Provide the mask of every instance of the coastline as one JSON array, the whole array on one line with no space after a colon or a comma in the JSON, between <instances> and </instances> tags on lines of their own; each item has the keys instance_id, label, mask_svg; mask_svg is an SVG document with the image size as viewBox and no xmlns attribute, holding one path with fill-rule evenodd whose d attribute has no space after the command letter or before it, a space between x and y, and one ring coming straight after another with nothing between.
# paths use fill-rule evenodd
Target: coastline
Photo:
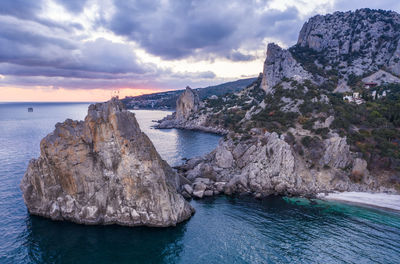
<instances>
[{"instance_id":1,"label":"coastline","mask_svg":"<svg viewBox=\"0 0 400 264\"><path fill-rule=\"evenodd\" d=\"M183 125L181 126L174 125L162 127L159 126L160 123L158 121L158 125L154 125L153 128L162 130L163 129L176 129L193 131L197 131L201 132L214 134L223 136L229 133L229 131L221 129L211 127L199 126L192 126L188 127Z\"/></svg>"},{"instance_id":2,"label":"coastline","mask_svg":"<svg viewBox=\"0 0 400 264\"><path fill-rule=\"evenodd\" d=\"M349 203L362 206L368 206L383 209L387 209L395 211L400 212L400 195L398 194L379 193L359 192L334 192L326 194L323 193L317 194L317 199L329 201L335 201L340 202Z\"/></svg>"}]
</instances>

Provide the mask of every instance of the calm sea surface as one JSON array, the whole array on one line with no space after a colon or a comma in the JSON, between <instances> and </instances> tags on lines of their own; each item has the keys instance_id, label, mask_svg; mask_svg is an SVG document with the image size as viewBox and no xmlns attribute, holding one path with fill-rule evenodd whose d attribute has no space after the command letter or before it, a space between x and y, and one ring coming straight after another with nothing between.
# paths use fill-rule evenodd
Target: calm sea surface
<instances>
[{"instance_id":1,"label":"calm sea surface","mask_svg":"<svg viewBox=\"0 0 400 264\"><path fill-rule=\"evenodd\" d=\"M306 200L274 197L260 201L247 197L235 198L223 196L190 202L196 209L196 213L190 220L175 227L163 229L142 227L134 228L114 226L85 226L64 222L55 222L42 218L29 215L23 202L19 184L30 159L39 155L39 142L47 134L53 130L55 123L63 121L67 118L83 119L86 114L88 104L44 103L14 103L12 104L0 104L0 263L400 263L400 214L396 213L329 202L320 202L312 205ZM175 130L155 130L150 128L152 121L165 116L168 112L139 110L135 112L142 129L147 133L162 156L172 165L180 164L182 159L201 155L210 151L217 145L219 137L204 133ZM34 107L34 113L27 113L28 107Z\"/></svg>"}]
</instances>

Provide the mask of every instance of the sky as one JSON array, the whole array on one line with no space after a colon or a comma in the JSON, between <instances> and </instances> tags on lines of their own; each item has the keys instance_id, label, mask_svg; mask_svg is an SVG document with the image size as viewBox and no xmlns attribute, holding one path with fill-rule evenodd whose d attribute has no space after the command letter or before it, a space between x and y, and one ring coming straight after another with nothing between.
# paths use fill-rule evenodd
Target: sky
<instances>
[{"instance_id":1,"label":"sky","mask_svg":"<svg viewBox=\"0 0 400 264\"><path fill-rule=\"evenodd\" d=\"M311 16L366 7L400 12L400 0L365 0L361 1L333 0L161 0L0 0L0 101L106 101L117 91L121 97L183 88L188 85L194 88L204 87L243 78L255 77L262 71L267 44L272 41L286 48L295 44L301 27Z\"/></svg>"}]
</instances>

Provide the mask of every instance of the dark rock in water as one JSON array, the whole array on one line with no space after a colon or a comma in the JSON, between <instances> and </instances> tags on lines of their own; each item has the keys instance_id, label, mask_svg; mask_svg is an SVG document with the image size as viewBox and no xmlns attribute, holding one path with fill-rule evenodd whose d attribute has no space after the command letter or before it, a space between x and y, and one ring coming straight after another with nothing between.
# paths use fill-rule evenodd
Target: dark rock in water
<instances>
[{"instance_id":1,"label":"dark rock in water","mask_svg":"<svg viewBox=\"0 0 400 264\"><path fill-rule=\"evenodd\" d=\"M31 107L29 107L28 110L28 112L33 112L33 108Z\"/></svg>"},{"instance_id":2,"label":"dark rock in water","mask_svg":"<svg viewBox=\"0 0 400 264\"><path fill-rule=\"evenodd\" d=\"M56 220L66 220L86 224L115 224L131 226L143 225L152 226L172 226L189 218L194 210L177 191L180 184L179 177L159 155L150 140L140 129L134 114L125 110L123 104L115 98L108 102L95 104L90 106L85 121L74 121L69 119L62 123L56 124L56 129L41 141L41 154L39 158L31 160L21 183L24 200L30 213L50 218Z\"/></svg>"}]
</instances>

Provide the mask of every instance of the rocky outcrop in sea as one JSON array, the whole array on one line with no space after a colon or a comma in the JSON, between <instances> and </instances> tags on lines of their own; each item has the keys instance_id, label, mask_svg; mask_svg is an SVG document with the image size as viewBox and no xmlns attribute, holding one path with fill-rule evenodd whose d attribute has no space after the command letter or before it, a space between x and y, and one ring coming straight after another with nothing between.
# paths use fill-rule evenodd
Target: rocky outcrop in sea
<instances>
[{"instance_id":1,"label":"rocky outcrop in sea","mask_svg":"<svg viewBox=\"0 0 400 264\"><path fill-rule=\"evenodd\" d=\"M50 218L54 220L66 220L84 224L116 224L130 226L137 226L141 225L162 227L167 226L173 226L191 217L195 210L191 206L177 191L181 184L179 176L160 156L147 136L141 131L134 114L126 110L121 102L114 98L108 102L89 105L88 113L84 121L74 121L69 119L62 123L56 124L55 130L44 138L40 144L41 153L39 158L31 160L20 185L25 203L30 213Z\"/></svg>"}]
</instances>

